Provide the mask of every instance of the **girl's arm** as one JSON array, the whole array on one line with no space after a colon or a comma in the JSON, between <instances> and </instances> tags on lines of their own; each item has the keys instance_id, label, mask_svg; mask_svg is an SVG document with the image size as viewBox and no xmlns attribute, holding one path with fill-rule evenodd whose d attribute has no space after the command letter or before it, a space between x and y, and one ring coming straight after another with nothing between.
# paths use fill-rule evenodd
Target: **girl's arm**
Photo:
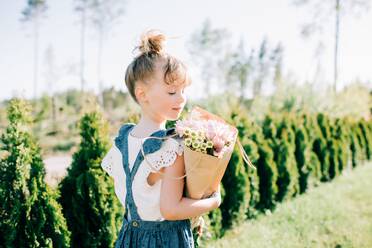
<instances>
[{"instance_id":1,"label":"girl's arm","mask_svg":"<svg viewBox=\"0 0 372 248\"><path fill-rule=\"evenodd\" d=\"M185 197L183 197L184 179L173 179L168 177L181 177L184 173L184 159L182 154L181 156L177 156L175 163L171 166L167 167L161 169L162 172L166 174L162 179L160 199L160 210L163 217L168 220L180 220L195 217L219 207L221 203L220 195L217 197L203 199L197 200Z\"/></svg>"}]
</instances>

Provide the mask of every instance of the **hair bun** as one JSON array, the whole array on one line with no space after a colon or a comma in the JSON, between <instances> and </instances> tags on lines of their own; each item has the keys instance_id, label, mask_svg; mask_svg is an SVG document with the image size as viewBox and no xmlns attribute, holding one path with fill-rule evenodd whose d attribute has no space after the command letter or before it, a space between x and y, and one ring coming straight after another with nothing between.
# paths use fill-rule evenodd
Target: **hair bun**
<instances>
[{"instance_id":1,"label":"hair bun","mask_svg":"<svg viewBox=\"0 0 372 248\"><path fill-rule=\"evenodd\" d=\"M157 30L149 30L141 35L140 46L138 46L138 50L139 49L141 53L146 54L153 54L153 53L157 54L161 54L163 50L163 42L164 42L166 38L164 34Z\"/></svg>"}]
</instances>

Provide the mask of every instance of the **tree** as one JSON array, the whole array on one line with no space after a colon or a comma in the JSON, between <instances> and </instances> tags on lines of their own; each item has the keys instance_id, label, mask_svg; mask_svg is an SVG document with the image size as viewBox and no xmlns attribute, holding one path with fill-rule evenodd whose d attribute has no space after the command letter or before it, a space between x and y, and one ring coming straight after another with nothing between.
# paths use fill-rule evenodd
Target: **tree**
<instances>
[{"instance_id":1,"label":"tree","mask_svg":"<svg viewBox=\"0 0 372 248\"><path fill-rule=\"evenodd\" d=\"M227 29L219 28L213 28L209 19L207 19L203 24L200 30L195 31L192 35L187 45L192 58L194 62L200 69L201 77L205 84L204 87L204 91L207 95L206 96L207 98L211 91L211 87L212 81L216 86L221 85L221 78L225 77L226 70L225 65L225 60L228 53L227 50L227 45L231 36Z\"/></svg>"},{"instance_id":2,"label":"tree","mask_svg":"<svg viewBox=\"0 0 372 248\"><path fill-rule=\"evenodd\" d=\"M66 218L68 226L72 233L71 247L112 247L119 229L123 211L119 202L115 195L113 181L105 171L100 166L103 156L107 153L109 147L108 130L108 123L102 117L99 111L94 110L85 114L80 121L80 128L81 142L78 150L73 156L73 161L71 165L68 169L68 174L61 182L59 186L61 193L59 200L63 207L63 212Z\"/></svg>"},{"instance_id":3,"label":"tree","mask_svg":"<svg viewBox=\"0 0 372 248\"><path fill-rule=\"evenodd\" d=\"M80 15L80 23L81 27L80 32L80 74L81 92L83 92L84 91L85 83L84 69L85 65L85 44L86 24L86 14L87 10L88 0L74 0L75 4L75 11L79 13Z\"/></svg>"},{"instance_id":4,"label":"tree","mask_svg":"<svg viewBox=\"0 0 372 248\"><path fill-rule=\"evenodd\" d=\"M328 22L333 13L335 17L334 48L334 78L333 91L336 92L337 90L338 75L339 53L339 42L340 24L342 15L346 15L346 11L349 13L356 15L361 13L358 11L363 11L369 8L370 4L370 0L345 0L341 2L340 0L327 1L317 0L295 0L294 3L297 6L301 6L308 5L312 15L312 19L307 23L303 25L301 32L304 37L308 37L316 33L322 33L323 31L324 24Z\"/></svg>"},{"instance_id":5,"label":"tree","mask_svg":"<svg viewBox=\"0 0 372 248\"><path fill-rule=\"evenodd\" d=\"M54 51L52 46L49 46L46 51L45 54L45 62L46 68L45 77L48 84L48 90L49 96L51 100L52 122L52 129L50 133L55 134L57 131L57 118L56 103L55 90L54 86L56 82L61 76L59 72L58 74L58 69L56 68L55 61Z\"/></svg>"},{"instance_id":6,"label":"tree","mask_svg":"<svg viewBox=\"0 0 372 248\"><path fill-rule=\"evenodd\" d=\"M259 145L254 142L252 138L254 134L262 132L262 130L248 115L244 108L240 108L234 107L230 115L232 120L231 122L238 130L240 140L243 148L246 153L253 164L255 165L257 160L259 159L258 148ZM254 218L258 213L257 209L256 209L259 202L259 179L256 170L252 169L247 163L243 163L247 172L249 186L247 187L249 190L249 203L245 213L247 218Z\"/></svg>"},{"instance_id":7,"label":"tree","mask_svg":"<svg viewBox=\"0 0 372 248\"><path fill-rule=\"evenodd\" d=\"M308 188L309 184L308 180L312 169L311 158L311 154L312 144L310 140L303 124L304 120L302 117L292 128L295 130L295 155L299 176L299 191L302 195Z\"/></svg>"},{"instance_id":8,"label":"tree","mask_svg":"<svg viewBox=\"0 0 372 248\"><path fill-rule=\"evenodd\" d=\"M257 173L259 178L259 187L260 199L257 208L262 211L265 211L266 209L273 210L276 208L276 196L279 190L277 183L279 175L278 167L275 161L275 153L276 141L275 137L277 132L276 127L274 123L275 119L271 114L267 114L264 120L262 126L262 132L256 132L252 134L252 140L257 144L259 156L255 164L257 169Z\"/></svg>"},{"instance_id":9,"label":"tree","mask_svg":"<svg viewBox=\"0 0 372 248\"><path fill-rule=\"evenodd\" d=\"M245 95L245 88L247 84L252 73L253 67L253 51L251 51L249 55L246 52L244 46L244 40L241 40L235 52L232 53L230 57L231 61L231 65L229 67L227 74L227 79L228 85L232 85L236 83L238 84L237 92L240 92L239 101L241 104Z\"/></svg>"},{"instance_id":10,"label":"tree","mask_svg":"<svg viewBox=\"0 0 372 248\"><path fill-rule=\"evenodd\" d=\"M33 78L34 90L34 98L35 100L37 96L38 80L38 59L39 41L39 37L40 19L47 9L46 1L44 0L28 0L26 8L22 11L23 19L21 19L21 21L26 22L32 22L33 24L34 48L34 74Z\"/></svg>"},{"instance_id":11,"label":"tree","mask_svg":"<svg viewBox=\"0 0 372 248\"><path fill-rule=\"evenodd\" d=\"M62 215L61 206L56 202L57 193L52 190L44 181L45 175L45 170L41 155L40 147L36 143L35 139L31 135L28 129L28 125L31 120L29 113L31 108L27 103L19 99L12 99L8 108L8 113L9 125L1 138L2 145L1 150L7 151L7 156L1 159L0 176L0 241L3 247L69 247L70 233L67 229L66 221Z\"/></svg>"},{"instance_id":12,"label":"tree","mask_svg":"<svg viewBox=\"0 0 372 248\"><path fill-rule=\"evenodd\" d=\"M125 1L119 0L90 0L91 2L89 8L91 13L90 18L93 24L96 29L98 36L98 48L97 71L97 77L99 88L99 99L102 106L105 106L104 102L103 91L102 67L103 50L104 46L104 41L106 37L110 30L124 13L124 7Z\"/></svg>"}]
</instances>

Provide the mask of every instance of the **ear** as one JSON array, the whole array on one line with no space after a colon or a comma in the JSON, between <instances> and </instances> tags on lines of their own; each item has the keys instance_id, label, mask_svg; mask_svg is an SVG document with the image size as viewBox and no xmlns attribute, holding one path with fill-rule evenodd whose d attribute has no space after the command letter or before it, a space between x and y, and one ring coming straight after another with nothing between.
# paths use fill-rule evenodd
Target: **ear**
<instances>
[{"instance_id":1,"label":"ear","mask_svg":"<svg viewBox=\"0 0 372 248\"><path fill-rule=\"evenodd\" d=\"M139 84L136 85L135 90L135 94L138 101L139 102L145 102L147 101L146 88L144 85L139 83Z\"/></svg>"}]
</instances>

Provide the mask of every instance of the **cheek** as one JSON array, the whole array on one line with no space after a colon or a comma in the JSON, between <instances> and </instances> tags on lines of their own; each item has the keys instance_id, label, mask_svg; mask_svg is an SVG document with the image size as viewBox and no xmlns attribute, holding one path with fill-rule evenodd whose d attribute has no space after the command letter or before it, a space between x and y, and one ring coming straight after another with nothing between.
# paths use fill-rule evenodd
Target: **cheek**
<instances>
[{"instance_id":1,"label":"cheek","mask_svg":"<svg viewBox=\"0 0 372 248\"><path fill-rule=\"evenodd\" d=\"M167 110L172 107L172 97L167 94L157 94L157 95L153 97L152 103L153 103L152 105L155 109L159 111L160 110Z\"/></svg>"},{"instance_id":2,"label":"cheek","mask_svg":"<svg viewBox=\"0 0 372 248\"><path fill-rule=\"evenodd\" d=\"M159 104L161 104L164 109L167 108L171 108L172 106L172 97L168 95L163 95L159 100Z\"/></svg>"}]
</instances>

